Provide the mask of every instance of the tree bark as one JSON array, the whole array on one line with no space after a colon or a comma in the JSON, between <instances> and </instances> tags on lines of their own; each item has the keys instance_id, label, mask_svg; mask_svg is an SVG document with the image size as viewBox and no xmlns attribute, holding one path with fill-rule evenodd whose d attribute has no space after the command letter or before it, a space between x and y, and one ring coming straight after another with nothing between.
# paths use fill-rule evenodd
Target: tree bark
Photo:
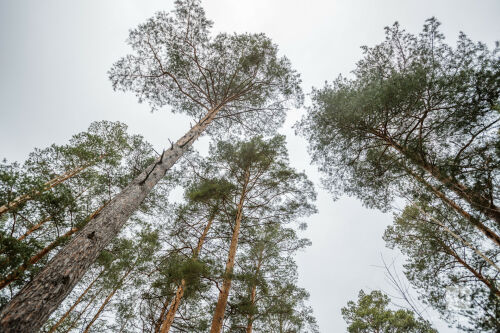
<instances>
[{"instance_id":1,"label":"tree bark","mask_svg":"<svg viewBox=\"0 0 500 333\"><path fill-rule=\"evenodd\" d=\"M48 333L54 333L57 329L65 320L69 315L83 299L83 298L88 292L99 278L100 278L103 273L104 272L99 273L96 277L83 292L73 304L64 314L51 328Z\"/></svg>"},{"instance_id":2,"label":"tree bark","mask_svg":"<svg viewBox=\"0 0 500 333\"><path fill-rule=\"evenodd\" d=\"M163 320L162 325L161 323L160 333L165 333L169 332L171 326L174 320L177 310L179 306L184 293L186 283L184 279L182 279L181 284L178 286L174 300L171 303L168 311L164 321L163 319L163 312L160 316L160 320ZM194 259L198 258L199 254L201 250L206 237L215 217L211 216L203 232L198 241L197 247L192 255Z\"/></svg>"},{"instance_id":3,"label":"tree bark","mask_svg":"<svg viewBox=\"0 0 500 333\"><path fill-rule=\"evenodd\" d=\"M218 301L215 309L210 333L220 333L222 328L224 316L232 280L231 276L233 271L235 258L238 242L241 221L243 214L243 205L245 200L247 187L249 180L249 170L247 169L245 173L245 178L239 202L237 207L237 211L234 228L227 261L225 270L225 274L223 284L219 294Z\"/></svg>"},{"instance_id":4,"label":"tree bark","mask_svg":"<svg viewBox=\"0 0 500 333\"><path fill-rule=\"evenodd\" d=\"M0 327L5 331L37 331L70 292L101 252L119 232L128 219L132 215L155 185L163 178L166 173L204 131L215 117L220 107L211 110L191 129L139 175L125 188L109 202L105 208L85 226L83 230L52 259L43 270L14 297L0 312Z\"/></svg>"},{"instance_id":5,"label":"tree bark","mask_svg":"<svg viewBox=\"0 0 500 333\"><path fill-rule=\"evenodd\" d=\"M18 206L23 203L32 199L36 196L50 189L72 177L76 175L82 171L95 164L97 162L92 162L94 163L89 163L71 170L67 172L52 179L44 184L40 190L35 190L30 193L25 194L17 197L3 206L0 206L0 215ZM101 160L105 155L101 155L98 160Z\"/></svg>"}]
</instances>

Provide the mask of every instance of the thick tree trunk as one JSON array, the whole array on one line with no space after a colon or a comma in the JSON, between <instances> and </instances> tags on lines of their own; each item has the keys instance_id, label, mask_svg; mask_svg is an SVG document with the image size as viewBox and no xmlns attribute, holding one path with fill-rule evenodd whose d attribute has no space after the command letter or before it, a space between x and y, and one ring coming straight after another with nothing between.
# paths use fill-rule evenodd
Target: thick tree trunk
<instances>
[{"instance_id":1,"label":"thick tree trunk","mask_svg":"<svg viewBox=\"0 0 500 333\"><path fill-rule=\"evenodd\" d=\"M210 111L191 129L139 175L125 188L93 219L87 224L81 232L54 257L40 273L17 294L0 312L0 328L6 331L22 332L27 331L37 331L70 292L101 252L119 232L127 220L135 211L156 184L163 178L165 174L203 132L215 117L220 107Z\"/></svg>"},{"instance_id":2,"label":"thick tree trunk","mask_svg":"<svg viewBox=\"0 0 500 333\"><path fill-rule=\"evenodd\" d=\"M462 199L469 203L472 207L495 221L500 225L500 208L495 206L493 202L487 198L462 184L456 179L447 175L438 168L432 165L431 165L421 158L418 158L413 155L404 147L385 135L377 132L376 135L380 137L410 161L419 167L456 194Z\"/></svg>"},{"instance_id":3,"label":"thick tree trunk","mask_svg":"<svg viewBox=\"0 0 500 333\"><path fill-rule=\"evenodd\" d=\"M83 298L88 292L99 278L102 276L103 272L99 273L96 277L83 292L73 304L56 323L51 328L48 333L54 333L57 329L66 319L69 315L83 299Z\"/></svg>"},{"instance_id":4,"label":"thick tree trunk","mask_svg":"<svg viewBox=\"0 0 500 333\"><path fill-rule=\"evenodd\" d=\"M92 319L88 324L85 329L83 333L88 333L90 329L93 324L98 318L103 311L106 306L117 291L122 285L125 280L132 271L134 270L135 266L135 261L125 274L119 281L116 285L114 289L110 292Z\"/></svg>"},{"instance_id":5,"label":"thick tree trunk","mask_svg":"<svg viewBox=\"0 0 500 333\"><path fill-rule=\"evenodd\" d=\"M247 187L249 180L249 170L247 169L245 173L245 178L240 198L237 209L234 228L227 261L225 270L225 274L222 287L220 291L217 304L215 309L210 333L220 333L222 328L224 316L232 280L231 276L233 271L239 236L239 232L241 224L241 220L243 215L243 205L245 200Z\"/></svg>"},{"instance_id":6,"label":"thick tree trunk","mask_svg":"<svg viewBox=\"0 0 500 333\"><path fill-rule=\"evenodd\" d=\"M182 278L181 285L178 286L174 300L171 303L168 311L164 321L163 319L163 312L160 316L160 320L163 320L162 325L161 323L160 333L165 333L169 332L171 326L174 320L177 310L179 306L184 293L186 282ZM214 216L211 216L203 232L198 241L197 246L193 254L194 259L198 258L202 248L203 244L214 219Z\"/></svg>"},{"instance_id":7,"label":"thick tree trunk","mask_svg":"<svg viewBox=\"0 0 500 333\"><path fill-rule=\"evenodd\" d=\"M30 200L44 192L50 189L72 177L76 175L82 171L95 164L96 162L92 163L89 163L71 170L67 172L52 179L44 184L40 190L35 190L30 193L19 196L14 199L6 204L0 207L0 215L16 207L25 202ZM101 154L99 160L105 156Z\"/></svg>"},{"instance_id":8,"label":"thick tree trunk","mask_svg":"<svg viewBox=\"0 0 500 333\"><path fill-rule=\"evenodd\" d=\"M456 203L450 199L442 192L438 189L432 185L423 178L414 172L407 168L406 167L407 172L419 182L426 187L446 204L448 205L456 211L466 219L487 237L491 239L498 246L500 246L500 236L496 234L496 233L460 207Z\"/></svg>"}]
</instances>

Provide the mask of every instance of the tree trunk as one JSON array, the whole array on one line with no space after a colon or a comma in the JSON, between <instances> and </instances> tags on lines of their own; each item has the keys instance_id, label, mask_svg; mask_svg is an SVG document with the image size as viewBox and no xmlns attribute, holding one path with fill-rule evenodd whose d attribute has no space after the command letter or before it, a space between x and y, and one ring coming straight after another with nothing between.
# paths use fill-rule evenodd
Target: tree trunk
<instances>
[{"instance_id":1,"label":"tree trunk","mask_svg":"<svg viewBox=\"0 0 500 333\"><path fill-rule=\"evenodd\" d=\"M36 254L30 258L28 262L21 265L13 272L8 275L2 280L0 282L0 290L7 286L11 283L19 278L22 273L32 265L36 263L56 247L60 243L62 239L69 237L78 231L79 229L74 227L67 232L63 235L59 237L54 241Z\"/></svg>"},{"instance_id":2,"label":"tree trunk","mask_svg":"<svg viewBox=\"0 0 500 333\"><path fill-rule=\"evenodd\" d=\"M456 194L471 205L475 209L497 222L500 226L500 208L495 206L493 202L462 184L456 179L447 175L438 168L427 163L424 159L416 157L409 152L408 152L406 148L397 143L391 138L383 134L377 132L377 136L381 138L395 149L411 162L419 167Z\"/></svg>"},{"instance_id":3,"label":"tree trunk","mask_svg":"<svg viewBox=\"0 0 500 333\"><path fill-rule=\"evenodd\" d=\"M252 286L250 298L251 310L253 311L253 306L254 308L256 300L257 284L255 280ZM254 318L253 313L252 311L248 316L246 331L246 333L252 333L253 329L253 324ZM260 252L256 269L255 278L256 279L257 279L259 274L263 259L263 248Z\"/></svg>"},{"instance_id":4,"label":"tree trunk","mask_svg":"<svg viewBox=\"0 0 500 333\"><path fill-rule=\"evenodd\" d=\"M86 327L83 333L88 333L90 329L93 324L98 318L103 311L106 306L117 291L122 285L125 280L135 267L135 261L126 273L119 281L116 285L114 289L110 292L92 319Z\"/></svg>"},{"instance_id":5,"label":"tree trunk","mask_svg":"<svg viewBox=\"0 0 500 333\"><path fill-rule=\"evenodd\" d=\"M163 319L163 312L160 316L160 320L163 320L163 323L161 324L160 333L165 333L169 332L171 326L174 320L175 316L177 310L180 305L181 300L183 296L186 283L184 279L182 279L181 284L177 287L176 295L170 306L164 321ZM203 232L198 241L197 247L194 252L193 257L194 259L198 258L199 254L201 251L204 241L213 222L215 216L211 216Z\"/></svg>"},{"instance_id":6,"label":"tree trunk","mask_svg":"<svg viewBox=\"0 0 500 333\"><path fill-rule=\"evenodd\" d=\"M52 326L48 333L54 333L57 329L65 320L69 315L83 299L83 298L88 292L92 287L97 280L101 277L104 271L102 271L89 285L73 304L65 313L56 323L54 326Z\"/></svg>"},{"instance_id":7,"label":"tree trunk","mask_svg":"<svg viewBox=\"0 0 500 333\"><path fill-rule=\"evenodd\" d=\"M21 241L35 231L44 225L42 224L44 224L52 219L52 216L49 216L43 219L35 225L33 226L28 230L23 235L18 238L19 241Z\"/></svg>"},{"instance_id":8,"label":"tree trunk","mask_svg":"<svg viewBox=\"0 0 500 333\"><path fill-rule=\"evenodd\" d=\"M214 314L210 333L220 333L222 328L224 316L232 280L231 274L232 275L237 247L242 216L243 214L243 205L245 200L247 187L249 180L249 170L247 169L245 173L245 178L239 203L238 203L234 229L225 270L225 274L223 284L219 294L218 300Z\"/></svg>"},{"instance_id":9,"label":"tree trunk","mask_svg":"<svg viewBox=\"0 0 500 333\"><path fill-rule=\"evenodd\" d=\"M175 316L177 310L180 305L181 299L183 296L186 283L184 279L182 279L181 283L182 284L178 286L174 300L171 303L169 309L163 322L160 329L160 333L165 333L169 332L171 326L174 320Z\"/></svg>"},{"instance_id":10,"label":"tree trunk","mask_svg":"<svg viewBox=\"0 0 500 333\"><path fill-rule=\"evenodd\" d=\"M67 172L52 179L44 184L40 190L35 190L30 193L25 194L17 197L3 206L0 206L0 215L18 206L23 203L32 199L36 196L50 189L72 177L76 175L82 171L95 164L97 162L92 162L94 163L89 163L71 170ZM98 160L101 160L105 155L101 155Z\"/></svg>"},{"instance_id":11,"label":"tree trunk","mask_svg":"<svg viewBox=\"0 0 500 333\"><path fill-rule=\"evenodd\" d=\"M483 253L477 248L475 247L465 239L459 235L454 232L445 225L432 216L429 216L418 204L414 203L413 204L420 212L433 221L456 239L473 251L487 262L499 272L500 272L500 268L490 259Z\"/></svg>"},{"instance_id":12,"label":"tree trunk","mask_svg":"<svg viewBox=\"0 0 500 333\"><path fill-rule=\"evenodd\" d=\"M52 219L52 216L49 216L43 219L35 225L33 226L28 230L23 235L18 238L19 241L23 240L25 238L35 231L41 228L44 224ZM87 189L86 189L82 191L74 198L76 199L80 197ZM67 207L67 204L65 207L59 210L60 211L61 211Z\"/></svg>"},{"instance_id":13,"label":"tree trunk","mask_svg":"<svg viewBox=\"0 0 500 333\"><path fill-rule=\"evenodd\" d=\"M448 205L456 211L466 219L487 237L491 239L498 246L500 246L500 236L496 234L496 233L460 207L456 203L450 199L442 192L428 182L423 178L408 168L405 168L407 172L419 182L425 186L446 204Z\"/></svg>"},{"instance_id":14,"label":"tree trunk","mask_svg":"<svg viewBox=\"0 0 500 333\"><path fill-rule=\"evenodd\" d=\"M492 292L498 297L500 298L500 291L486 278L479 272L477 271L469 265L453 250L441 241L440 242L440 243L443 247L446 253L447 253L456 259L458 263L462 265L463 267L469 271L481 282L487 286L490 290Z\"/></svg>"},{"instance_id":15,"label":"tree trunk","mask_svg":"<svg viewBox=\"0 0 500 333\"><path fill-rule=\"evenodd\" d=\"M42 271L16 295L0 312L0 327L5 331L37 331L60 304L96 259L101 252L119 232L128 219L132 215L155 185L163 178L165 174L203 132L215 117L220 107L210 111L191 129L139 175L125 188L93 219L85 226L83 230L52 259Z\"/></svg>"},{"instance_id":16,"label":"tree trunk","mask_svg":"<svg viewBox=\"0 0 500 333\"><path fill-rule=\"evenodd\" d=\"M0 281L0 290L19 278L20 275L28 268L32 265L36 263L46 255L60 244L60 242L66 238L71 237L75 233L81 229L74 227L67 232L63 235L59 237L54 241L36 254L30 258L28 262L21 265L16 270ZM106 205L103 205L88 217L89 220L98 214Z\"/></svg>"}]
</instances>

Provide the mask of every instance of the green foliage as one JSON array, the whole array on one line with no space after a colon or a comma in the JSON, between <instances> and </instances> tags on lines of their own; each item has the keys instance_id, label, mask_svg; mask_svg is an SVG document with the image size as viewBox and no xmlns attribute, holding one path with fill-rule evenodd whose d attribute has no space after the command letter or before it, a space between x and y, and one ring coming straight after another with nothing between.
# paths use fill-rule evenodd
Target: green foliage
<instances>
[{"instance_id":1,"label":"green foliage","mask_svg":"<svg viewBox=\"0 0 500 333\"><path fill-rule=\"evenodd\" d=\"M437 333L437 331L431 327L429 323L415 318L413 313L407 310L400 309L395 311L388 308L390 301L389 297L381 292L376 290L367 295L362 289L359 293L357 302L349 301L346 307L342 308L342 315L348 324L347 332L354 333L367 333L371 332L396 333Z\"/></svg>"},{"instance_id":2,"label":"green foliage","mask_svg":"<svg viewBox=\"0 0 500 333\"><path fill-rule=\"evenodd\" d=\"M214 125L208 130L219 135L232 134L242 131L260 133L272 133L284 120L289 100L295 100L297 104L301 104L303 99L299 76L291 67L288 58L278 56L278 49L265 34L232 34L222 33L212 36L209 31L213 23L205 17L205 13L198 0L177 0L176 9L171 13L160 12L130 32L128 43L134 51L114 64L109 73L114 89L135 92L140 102L147 101L154 110L167 105L171 106L173 111L185 113L198 120L210 110L221 107Z\"/></svg>"}]
</instances>

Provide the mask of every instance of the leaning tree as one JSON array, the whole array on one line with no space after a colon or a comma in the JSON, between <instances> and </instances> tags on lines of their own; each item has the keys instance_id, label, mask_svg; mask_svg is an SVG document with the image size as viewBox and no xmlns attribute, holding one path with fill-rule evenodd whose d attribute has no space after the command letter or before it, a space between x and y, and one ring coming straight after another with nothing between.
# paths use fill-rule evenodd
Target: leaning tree
<instances>
[{"instance_id":1,"label":"leaning tree","mask_svg":"<svg viewBox=\"0 0 500 333\"><path fill-rule=\"evenodd\" d=\"M161 12L131 31L128 41L134 52L117 61L111 69L109 75L115 89L134 92L141 101L148 101L154 110L169 104L174 112L183 112L199 121L166 150L125 188L109 202L63 250L5 307L0 314L0 326L5 330L25 331L38 329L64 299L105 247L114 237L156 184L212 122L211 132L236 134L243 132L271 133L283 122L289 101L302 102L299 75L293 70L287 58L278 56L277 46L263 34L232 34L222 33L215 36L210 35L211 22L205 16L204 11L197 0L178 0L173 14Z\"/></svg>"}]
</instances>

